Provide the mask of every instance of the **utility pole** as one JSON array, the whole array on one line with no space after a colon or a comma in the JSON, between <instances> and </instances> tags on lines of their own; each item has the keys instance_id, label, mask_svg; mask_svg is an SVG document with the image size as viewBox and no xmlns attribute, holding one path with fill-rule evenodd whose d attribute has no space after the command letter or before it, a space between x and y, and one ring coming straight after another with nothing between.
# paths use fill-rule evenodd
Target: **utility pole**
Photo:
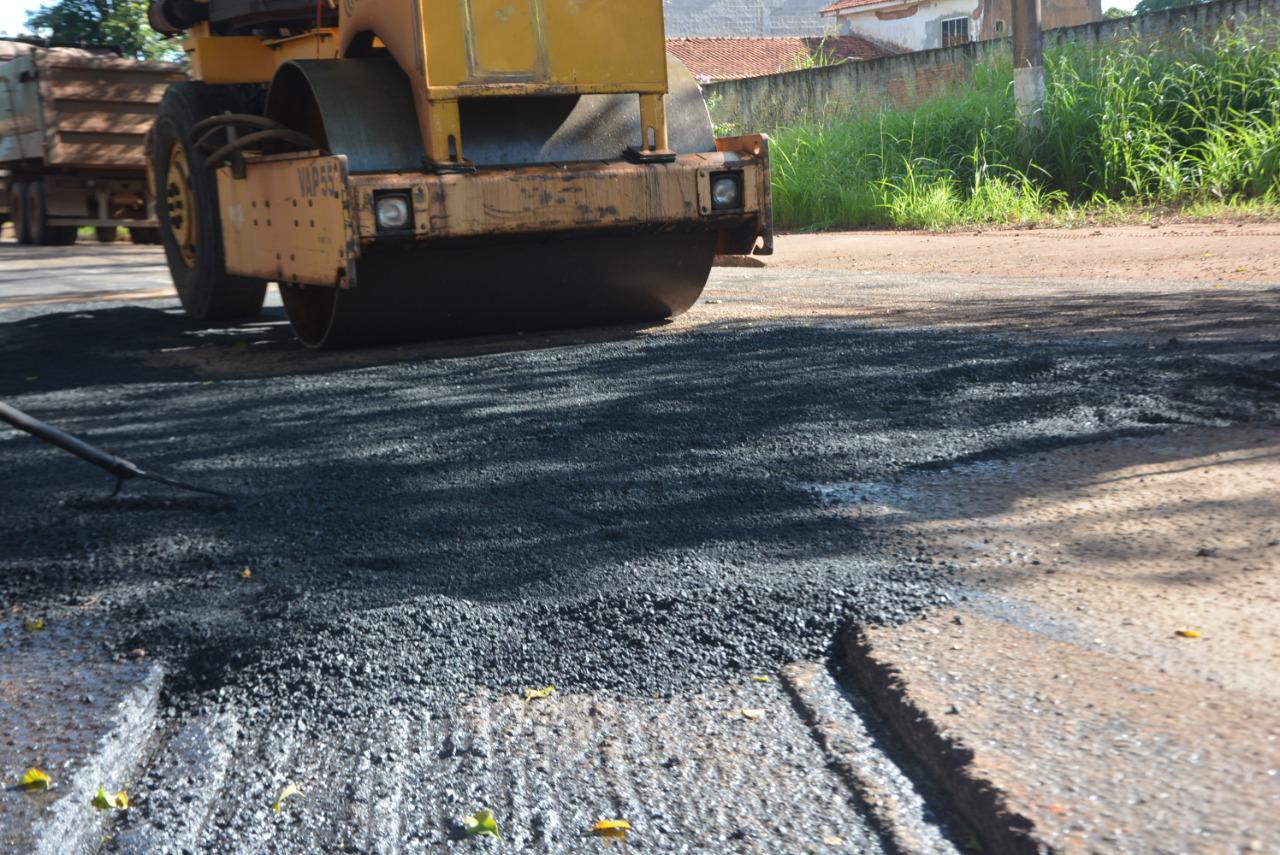
<instances>
[{"instance_id":1,"label":"utility pole","mask_svg":"<svg viewBox=\"0 0 1280 855\"><path fill-rule=\"evenodd\" d=\"M1039 0L1012 0L1013 62L1013 81L1017 113L1025 131L1036 132L1042 127L1042 110L1045 86L1044 77L1040 4Z\"/></svg>"}]
</instances>

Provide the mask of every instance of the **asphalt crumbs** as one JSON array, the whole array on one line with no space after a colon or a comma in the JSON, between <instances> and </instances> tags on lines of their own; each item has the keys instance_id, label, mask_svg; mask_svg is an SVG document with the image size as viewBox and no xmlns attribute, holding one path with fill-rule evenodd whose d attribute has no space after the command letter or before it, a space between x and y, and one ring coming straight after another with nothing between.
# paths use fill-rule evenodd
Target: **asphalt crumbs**
<instances>
[{"instance_id":1,"label":"asphalt crumbs","mask_svg":"<svg viewBox=\"0 0 1280 855\"><path fill-rule=\"evenodd\" d=\"M141 648L167 672L160 700L171 721L203 722L229 714L250 731L281 720L308 722L309 734L357 731L397 710L454 710L469 697L499 698L550 683L563 692L658 704L829 654L838 631L854 622L897 622L952 598L946 556L918 556L910 542L869 535L821 500L821 484L890 480L917 471L1188 424L1273 421L1280 417L1280 358L1272 341L1146 343L878 327L854 321L785 319L661 334L619 333L616 340L337 368L315 373L213 378L156 355L194 342L214 352L251 345L193 335L189 323L156 306L97 306L0 313L0 398L144 466L231 493L231 501L137 483L109 500L110 480L84 463L12 431L0 435L0 590L5 601L56 619L87 607L105 621L101 644L118 655Z\"/></svg>"}]
</instances>

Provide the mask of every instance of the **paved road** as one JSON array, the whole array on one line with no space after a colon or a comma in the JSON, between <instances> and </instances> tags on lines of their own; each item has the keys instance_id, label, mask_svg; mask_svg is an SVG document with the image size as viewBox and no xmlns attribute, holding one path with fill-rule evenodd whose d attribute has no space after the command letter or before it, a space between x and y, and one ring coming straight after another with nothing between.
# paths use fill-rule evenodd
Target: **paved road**
<instances>
[{"instance_id":1,"label":"paved road","mask_svg":"<svg viewBox=\"0 0 1280 855\"><path fill-rule=\"evenodd\" d=\"M0 598L14 613L0 638L6 692L25 697L0 756L6 776L43 762L65 783L61 798L4 793L0 838L18 845L65 836L109 850L420 851L422 844L462 847L457 824L471 809L493 807L510 842L533 851L580 851L592 820L622 815L636 825L636 848L680 852L949 851L967 835L834 674L798 680L785 663L827 658L837 631L853 622L898 621L951 598L946 555L925 556L882 525L868 531L827 505L828 485L893 480L925 470L1185 424L1276 420L1274 337L1216 337L1161 328L1176 312L1139 313L1124 335L1063 323L1044 307L1083 281L1005 281L1007 324L973 330L990 277L950 276L947 291L971 297L965 310L936 317L946 300L901 301L939 278L783 268L717 270L703 303L676 323L649 328L522 335L324 355L301 351L274 307L257 323L211 332L184 320L170 299L110 299L157 285L154 251L112 247L57 254L0 246L0 274L26 289L0 313L0 397L143 464L235 494L232 502L135 484L111 500L107 480L85 465L15 434L0 436ZM1196 300L1219 307L1275 304L1268 286L1244 283L1207 295L1189 283L1146 283L1124 289L1125 305ZM132 787L137 806L118 818L92 814L78 799L99 784ZM78 683L54 673L98 681L81 716L47 726L30 710L65 705ZM291 780L306 792L277 816L270 801ZM853 749L824 738L831 720L864 739ZM522 691L556 684L551 700L525 702ZM1073 310L1075 320L1108 311L1098 299ZM25 633L20 625L38 614L49 628Z\"/></svg>"}]
</instances>

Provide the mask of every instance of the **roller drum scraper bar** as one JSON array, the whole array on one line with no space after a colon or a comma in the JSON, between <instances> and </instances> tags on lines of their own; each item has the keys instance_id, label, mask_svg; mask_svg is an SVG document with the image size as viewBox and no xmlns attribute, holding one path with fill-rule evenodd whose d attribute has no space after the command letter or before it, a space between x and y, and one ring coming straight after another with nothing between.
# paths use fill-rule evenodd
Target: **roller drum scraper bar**
<instances>
[{"instance_id":1,"label":"roller drum scraper bar","mask_svg":"<svg viewBox=\"0 0 1280 855\"><path fill-rule=\"evenodd\" d=\"M230 498L226 493L193 485L145 471L135 464L91 445L78 438L45 423L5 403L0 401L0 419L19 429L60 448L107 471L118 480L111 496L117 495L127 479L139 478L190 491Z\"/></svg>"}]
</instances>

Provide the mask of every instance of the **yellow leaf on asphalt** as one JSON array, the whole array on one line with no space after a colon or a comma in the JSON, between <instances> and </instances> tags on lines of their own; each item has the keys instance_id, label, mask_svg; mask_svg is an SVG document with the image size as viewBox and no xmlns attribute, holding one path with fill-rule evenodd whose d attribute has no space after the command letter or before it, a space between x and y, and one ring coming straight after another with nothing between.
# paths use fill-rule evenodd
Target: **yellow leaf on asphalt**
<instances>
[{"instance_id":1,"label":"yellow leaf on asphalt","mask_svg":"<svg viewBox=\"0 0 1280 855\"><path fill-rule=\"evenodd\" d=\"M526 701L531 701L537 699L547 698L556 691L555 685L548 685L540 689L524 689L524 697Z\"/></svg>"},{"instance_id":2,"label":"yellow leaf on asphalt","mask_svg":"<svg viewBox=\"0 0 1280 855\"><path fill-rule=\"evenodd\" d=\"M631 824L625 819L599 820L592 828L592 834L610 841L621 841L625 842L627 833L632 830Z\"/></svg>"},{"instance_id":3,"label":"yellow leaf on asphalt","mask_svg":"<svg viewBox=\"0 0 1280 855\"><path fill-rule=\"evenodd\" d=\"M765 709L755 708L744 708L740 711L743 718L750 720L758 720L764 718L766 713Z\"/></svg>"},{"instance_id":4,"label":"yellow leaf on asphalt","mask_svg":"<svg viewBox=\"0 0 1280 855\"><path fill-rule=\"evenodd\" d=\"M491 810L487 809L482 809L464 818L463 823L464 830L468 836L488 836L496 838L501 838L496 821Z\"/></svg>"},{"instance_id":5,"label":"yellow leaf on asphalt","mask_svg":"<svg viewBox=\"0 0 1280 855\"><path fill-rule=\"evenodd\" d=\"M127 809L129 805L128 794L124 791L119 791L113 795L109 795L102 786L91 800L91 805L99 810L120 809Z\"/></svg>"},{"instance_id":6,"label":"yellow leaf on asphalt","mask_svg":"<svg viewBox=\"0 0 1280 855\"><path fill-rule=\"evenodd\" d=\"M829 835L823 838L824 843L831 846L842 846L844 843L844 839L836 835Z\"/></svg>"},{"instance_id":7,"label":"yellow leaf on asphalt","mask_svg":"<svg viewBox=\"0 0 1280 855\"><path fill-rule=\"evenodd\" d=\"M41 789L48 790L51 786L52 782L50 777L38 768L30 767L19 782L19 786L24 789L33 790Z\"/></svg>"},{"instance_id":8,"label":"yellow leaf on asphalt","mask_svg":"<svg viewBox=\"0 0 1280 855\"><path fill-rule=\"evenodd\" d=\"M295 783L290 782L282 789L273 805L274 812L278 814L282 812L285 800L290 797L295 795L300 796L304 794L301 790Z\"/></svg>"},{"instance_id":9,"label":"yellow leaf on asphalt","mask_svg":"<svg viewBox=\"0 0 1280 855\"><path fill-rule=\"evenodd\" d=\"M24 622L24 630L31 632L41 631L45 629L45 621L43 617Z\"/></svg>"},{"instance_id":10,"label":"yellow leaf on asphalt","mask_svg":"<svg viewBox=\"0 0 1280 855\"><path fill-rule=\"evenodd\" d=\"M252 570L247 566L241 570L239 574L240 578L245 579L250 579L252 576Z\"/></svg>"},{"instance_id":11,"label":"yellow leaf on asphalt","mask_svg":"<svg viewBox=\"0 0 1280 855\"><path fill-rule=\"evenodd\" d=\"M761 675L757 675L750 678L755 682L764 683L768 683L771 679L767 676Z\"/></svg>"},{"instance_id":12,"label":"yellow leaf on asphalt","mask_svg":"<svg viewBox=\"0 0 1280 855\"><path fill-rule=\"evenodd\" d=\"M1175 634L1182 637L1191 638L1197 638L1201 637L1201 633L1195 629L1185 628L1180 628L1176 630Z\"/></svg>"}]
</instances>

